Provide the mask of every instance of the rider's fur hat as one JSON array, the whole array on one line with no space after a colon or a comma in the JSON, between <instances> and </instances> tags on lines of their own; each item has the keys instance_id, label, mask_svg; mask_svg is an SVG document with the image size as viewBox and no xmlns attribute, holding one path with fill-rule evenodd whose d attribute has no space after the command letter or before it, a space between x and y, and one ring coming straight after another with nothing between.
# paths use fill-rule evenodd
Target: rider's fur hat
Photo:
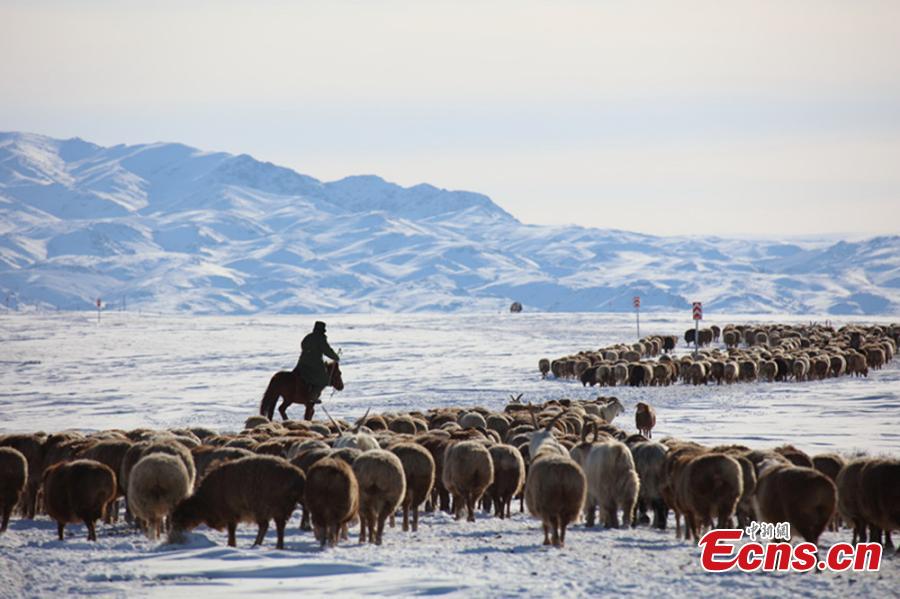
<instances>
[{"instance_id":1,"label":"rider's fur hat","mask_svg":"<svg viewBox=\"0 0 900 599\"><path fill-rule=\"evenodd\" d=\"M316 331L325 332L326 328L326 326L325 322L321 321L316 321L314 325L314 331Z\"/></svg>"}]
</instances>

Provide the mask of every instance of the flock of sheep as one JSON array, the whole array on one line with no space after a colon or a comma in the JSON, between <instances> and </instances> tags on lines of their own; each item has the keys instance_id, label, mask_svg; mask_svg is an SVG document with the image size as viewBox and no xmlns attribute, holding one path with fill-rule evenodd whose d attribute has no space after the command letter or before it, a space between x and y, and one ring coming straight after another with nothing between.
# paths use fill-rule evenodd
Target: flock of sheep
<instances>
[{"instance_id":1,"label":"flock of sheep","mask_svg":"<svg viewBox=\"0 0 900 599\"><path fill-rule=\"evenodd\" d=\"M125 499L124 517L154 540L166 532L172 542L200 524L228 532L228 545L235 546L238 523L257 524L256 544L262 544L271 521L275 522L278 549L284 548L285 526L298 506L302 509L301 530L312 530L321 546L338 544L358 521L360 542L382 543L387 521L402 513L402 531L417 530L419 509L444 510L473 522L479 508L499 518L510 517L515 499L543 524L543 543L564 546L567 527L583 518L588 527L598 520L606 527L649 525L665 529L670 509L674 512L677 535L695 540L710 526L728 527L754 520L791 523L793 532L814 543L825 528L848 524L855 539L882 540L892 547L891 531L900 528L900 460L881 458L846 459L836 454L809 456L790 445L768 450L736 445L707 447L683 439L650 440L657 417L652 407L642 402L635 411L636 433L630 434L611 423L626 410L618 399L554 400L536 407L515 399L501 410L445 408L399 414L365 415L352 425L340 420L272 422L253 415L239 433L223 434L206 428L109 430L84 435L75 431L0 436L0 507L4 531L14 508L26 519L44 512L57 522L60 541L67 523L85 522L89 540L96 540L96 521L115 522L121 513L119 501Z\"/></svg>"},{"instance_id":2,"label":"flock of sheep","mask_svg":"<svg viewBox=\"0 0 900 599\"><path fill-rule=\"evenodd\" d=\"M632 344L620 344L567 356L552 361L545 359L539 360L539 369L544 377L551 372L556 378L577 378L585 385L665 386L680 381L696 385L765 381L800 381L817 380L844 375L867 376L870 368L879 369L893 358L900 338L900 324L881 326L848 325L837 330L830 326L812 324L808 325L727 325L721 330L716 326L699 330L699 352L675 358L668 353L675 349L678 338L674 336L650 336ZM708 349L709 344L722 338L725 349ZM691 329L684 334L688 344L693 343L695 331Z\"/></svg>"}]
</instances>

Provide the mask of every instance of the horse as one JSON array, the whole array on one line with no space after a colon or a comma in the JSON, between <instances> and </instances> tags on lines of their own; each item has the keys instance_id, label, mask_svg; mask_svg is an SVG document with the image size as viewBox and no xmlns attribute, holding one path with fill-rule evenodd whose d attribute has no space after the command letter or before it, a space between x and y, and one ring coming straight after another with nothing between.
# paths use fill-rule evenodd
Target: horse
<instances>
[{"instance_id":1,"label":"horse","mask_svg":"<svg viewBox=\"0 0 900 599\"><path fill-rule=\"evenodd\" d=\"M260 415L273 419L276 404L279 397L284 398L278 410L284 420L288 419L286 411L287 407L294 403L303 403L306 407L304 420L312 420L314 412L315 398L311 397L309 386L299 378L299 375L291 371L279 371L272 376L260 404ZM325 362L326 367L330 374L330 380L328 386L334 387L338 392L344 389L341 370L336 362Z\"/></svg>"}]
</instances>

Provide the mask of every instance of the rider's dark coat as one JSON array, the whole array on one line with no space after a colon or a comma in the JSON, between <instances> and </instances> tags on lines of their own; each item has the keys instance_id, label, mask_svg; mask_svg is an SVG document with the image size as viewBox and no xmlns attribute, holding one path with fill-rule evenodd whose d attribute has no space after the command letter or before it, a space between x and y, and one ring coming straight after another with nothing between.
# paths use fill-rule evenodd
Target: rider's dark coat
<instances>
[{"instance_id":1,"label":"rider's dark coat","mask_svg":"<svg viewBox=\"0 0 900 599\"><path fill-rule=\"evenodd\" d=\"M307 384L323 388L329 384L329 373L323 361L323 355L335 361L340 360L336 353L330 346L324 331L314 331L303 338L301 345L301 354L294 370Z\"/></svg>"}]
</instances>

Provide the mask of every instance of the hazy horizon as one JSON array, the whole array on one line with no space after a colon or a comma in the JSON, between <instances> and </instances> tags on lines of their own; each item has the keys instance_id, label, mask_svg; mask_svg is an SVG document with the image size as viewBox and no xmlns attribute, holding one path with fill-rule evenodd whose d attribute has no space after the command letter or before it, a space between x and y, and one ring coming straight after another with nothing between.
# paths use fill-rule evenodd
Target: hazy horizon
<instances>
[{"instance_id":1,"label":"hazy horizon","mask_svg":"<svg viewBox=\"0 0 900 599\"><path fill-rule=\"evenodd\" d=\"M483 193L526 224L580 224L663 235L713 235L725 237L846 237L899 233L900 204L900 36L894 35L900 4L889 2L694 2L674 3L494 2L485 4L374 2L296 3L157 3L152 7L91 0L76 5L62 2L0 2L0 77L9 84L0 105L0 130L27 131L60 138L79 137L103 145L172 141L211 151L242 152L323 180L370 173L408 187L419 183Z\"/></svg>"}]
</instances>

